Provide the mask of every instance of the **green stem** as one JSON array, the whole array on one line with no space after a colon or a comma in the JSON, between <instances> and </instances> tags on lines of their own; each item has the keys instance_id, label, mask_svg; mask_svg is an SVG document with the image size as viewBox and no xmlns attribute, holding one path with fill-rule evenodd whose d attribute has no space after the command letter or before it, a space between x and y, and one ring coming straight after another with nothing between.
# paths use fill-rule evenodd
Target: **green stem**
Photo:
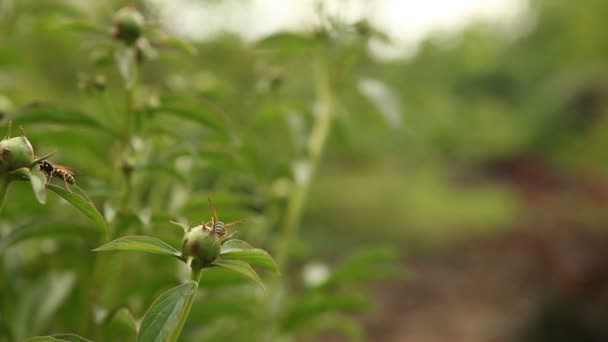
<instances>
[{"instance_id":1,"label":"green stem","mask_svg":"<svg viewBox=\"0 0 608 342\"><path fill-rule=\"evenodd\" d=\"M10 181L8 177L9 176L3 175L5 176L0 178L0 213L1 215L4 206L8 189Z\"/></svg>"},{"instance_id":2,"label":"green stem","mask_svg":"<svg viewBox=\"0 0 608 342\"><path fill-rule=\"evenodd\" d=\"M139 130L141 123L140 115L135 109L135 100L137 89L139 82L139 64L136 58L135 51L131 55L133 67L130 81L125 84L125 116L124 139L123 145L121 147L121 158L118 166L121 172L124 176L124 190L120 205L121 210L126 210L129 205L133 192L133 187L131 174L125 174L122 169L124 160L123 159L131 154L131 141L136 132Z\"/></svg>"},{"instance_id":3,"label":"green stem","mask_svg":"<svg viewBox=\"0 0 608 342\"><path fill-rule=\"evenodd\" d=\"M289 198L283 225L283 231L279 243L276 256L277 263L280 269L283 269L288 259L288 253L290 244L296 236L307 194L313 177L319 165L326 142L329 135L331 125L332 95L326 65L320 61L314 64L314 68L315 86L317 94L317 105L315 109L313 126L308 143L308 153L307 158L293 166L301 169L296 171L295 184Z\"/></svg>"},{"instance_id":4,"label":"green stem","mask_svg":"<svg viewBox=\"0 0 608 342\"><path fill-rule=\"evenodd\" d=\"M179 318L178 325L175 331L170 338L169 341L173 342L178 340L184 327L189 315L192 306L196 297L196 293L187 298L187 302L185 304L185 308L182 312ZM191 273L191 281L195 281L198 284L201 278L203 268L193 266Z\"/></svg>"}]
</instances>

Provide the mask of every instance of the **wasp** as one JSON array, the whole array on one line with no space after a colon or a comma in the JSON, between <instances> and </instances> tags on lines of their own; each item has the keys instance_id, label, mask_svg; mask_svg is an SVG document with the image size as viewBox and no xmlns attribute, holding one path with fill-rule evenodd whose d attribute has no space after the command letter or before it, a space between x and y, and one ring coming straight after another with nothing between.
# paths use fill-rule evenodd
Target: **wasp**
<instances>
[{"instance_id":1,"label":"wasp","mask_svg":"<svg viewBox=\"0 0 608 342\"><path fill-rule=\"evenodd\" d=\"M46 184L49 184L53 177L61 178L64 181L66 189L70 192L72 192L67 183L74 185L76 184L74 176L75 171L76 170L70 167L50 162L46 160L42 160L39 164L39 169L46 174L47 180Z\"/></svg>"},{"instance_id":2,"label":"wasp","mask_svg":"<svg viewBox=\"0 0 608 342\"><path fill-rule=\"evenodd\" d=\"M204 226L209 228L216 234L222 238L227 234L227 228L244 222L244 220L239 220L227 223L220 221L215 207L209 198L209 204L211 208L213 215L212 220L208 222L204 223ZM206 226L211 223L211 227ZM228 239L231 235L227 237Z\"/></svg>"}]
</instances>

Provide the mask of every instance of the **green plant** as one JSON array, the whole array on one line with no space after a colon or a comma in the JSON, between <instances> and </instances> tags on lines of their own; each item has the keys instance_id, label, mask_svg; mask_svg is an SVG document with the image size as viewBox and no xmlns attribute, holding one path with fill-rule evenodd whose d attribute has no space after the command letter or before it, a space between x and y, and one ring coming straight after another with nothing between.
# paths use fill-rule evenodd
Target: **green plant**
<instances>
[{"instance_id":1,"label":"green plant","mask_svg":"<svg viewBox=\"0 0 608 342\"><path fill-rule=\"evenodd\" d=\"M52 196L43 207L31 204L22 209L17 203L30 203L19 186L12 190L2 218L10 223L0 246L4 275L0 280L3 289L0 322L9 340L21 340L30 336L69 331L96 341L185 339L190 340L278 340L335 329L357 340L364 335L349 313L368 308L368 298L360 292L369 281L401 273L392 263L397 256L389 250L362 251L376 256L354 256L336 264L307 262L314 257L314 246L307 252L300 228L307 196L338 117L341 92L350 79L357 57L367 38L348 27L328 23L318 32L300 34L280 33L250 46L229 36L197 47L163 33L133 7L125 7L113 18L102 18L107 25L97 25L94 18L83 21L81 12L45 5L45 14L37 18L36 37L23 36L24 42L39 39L63 52L58 65L52 54L45 55L45 62L65 68L58 76L79 74L80 95L72 84L15 95L16 104L32 97L68 99L62 103L36 102L16 106L6 117L25 127L34 146L57 149L52 158L82 171L75 175L78 185L64 189L63 180L55 178L48 184L38 165L41 158L26 161L30 182L39 199L49 188L85 215L75 215ZM248 221L238 240L215 227L219 220L215 212L211 221L195 225L181 224L183 235L167 228L169 222L201 217L210 195L229 221L242 217ZM271 276L262 292L247 280L262 286L262 280L249 264L284 272L282 277ZM142 251L172 257L163 259L108 253L89 253L93 251ZM301 281L301 272L317 265L323 276ZM37 5L26 1L18 6L14 18L25 16ZM51 335L47 340L75 340L74 335ZM4 30L18 29L18 22L4 21ZM268 253L250 245L261 246L278 256L276 265ZM37 74L53 73L54 68L39 68ZM22 264L30 265L32 272L23 272ZM91 219L100 230L89 230ZM345 69L336 74L335 68L343 64ZM37 310L36 302L46 309Z\"/></svg>"}]
</instances>

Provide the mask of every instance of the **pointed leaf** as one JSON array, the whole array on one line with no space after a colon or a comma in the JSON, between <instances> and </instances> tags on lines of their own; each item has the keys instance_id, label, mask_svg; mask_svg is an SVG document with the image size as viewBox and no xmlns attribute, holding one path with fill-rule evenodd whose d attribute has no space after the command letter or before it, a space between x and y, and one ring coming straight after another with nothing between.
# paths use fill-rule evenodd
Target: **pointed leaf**
<instances>
[{"instance_id":1,"label":"pointed leaf","mask_svg":"<svg viewBox=\"0 0 608 342\"><path fill-rule=\"evenodd\" d=\"M71 192L67 191L66 189L55 184L49 183L47 188L66 200L79 210L96 224L96 225L104 234L107 239L108 236L106 222L102 216L93 204L79 188L75 186L72 186L73 191Z\"/></svg>"},{"instance_id":2,"label":"pointed leaf","mask_svg":"<svg viewBox=\"0 0 608 342\"><path fill-rule=\"evenodd\" d=\"M198 52L195 46L188 42L184 40L173 36L164 35L155 41L161 46L165 46L181 50L192 55L196 55Z\"/></svg>"},{"instance_id":3,"label":"pointed leaf","mask_svg":"<svg viewBox=\"0 0 608 342\"><path fill-rule=\"evenodd\" d=\"M29 173L30 182L35 195L39 203L44 204L46 201L46 189L45 187L47 178L44 173L38 170L31 170Z\"/></svg>"},{"instance_id":4,"label":"pointed leaf","mask_svg":"<svg viewBox=\"0 0 608 342\"><path fill-rule=\"evenodd\" d=\"M243 261L237 260L225 260L217 259L211 264L214 266L233 271L241 274L247 277L252 280L263 289L265 288L261 280L258 275L252 267L247 263Z\"/></svg>"},{"instance_id":5,"label":"pointed leaf","mask_svg":"<svg viewBox=\"0 0 608 342\"><path fill-rule=\"evenodd\" d=\"M90 33L110 37L110 32L103 28L85 21L71 21L67 22L62 22L57 25L57 28L62 29L69 31L84 33Z\"/></svg>"},{"instance_id":6,"label":"pointed leaf","mask_svg":"<svg viewBox=\"0 0 608 342\"><path fill-rule=\"evenodd\" d=\"M73 289L77 278L74 272L55 272L49 273L29 285L23 289L23 294L19 296L18 301L14 309L12 318L15 323L14 328L15 340L22 341L26 336L39 334L45 331L56 313L66 301Z\"/></svg>"},{"instance_id":7,"label":"pointed leaf","mask_svg":"<svg viewBox=\"0 0 608 342\"><path fill-rule=\"evenodd\" d=\"M91 342L91 340L86 339L78 335L70 333L66 333L64 334L54 334L50 336L50 337L64 341L71 342Z\"/></svg>"},{"instance_id":8,"label":"pointed leaf","mask_svg":"<svg viewBox=\"0 0 608 342\"><path fill-rule=\"evenodd\" d=\"M251 249L253 248L251 245L244 241L237 239L231 239L226 241L222 244L221 253L226 253L235 250Z\"/></svg>"},{"instance_id":9,"label":"pointed leaf","mask_svg":"<svg viewBox=\"0 0 608 342\"><path fill-rule=\"evenodd\" d=\"M68 126L84 126L96 129L101 129L106 132L110 131L94 119L81 112L71 109L58 107L52 104L46 103L34 102L19 108L11 114L11 119L22 125L41 124L56 124Z\"/></svg>"},{"instance_id":10,"label":"pointed leaf","mask_svg":"<svg viewBox=\"0 0 608 342\"><path fill-rule=\"evenodd\" d=\"M140 251L176 257L181 260L181 253L177 250L160 239L148 236L126 236L117 239L95 249L92 251Z\"/></svg>"},{"instance_id":11,"label":"pointed leaf","mask_svg":"<svg viewBox=\"0 0 608 342\"><path fill-rule=\"evenodd\" d=\"M175 335L178 329L180 318L188 309L188 303L196 293L197 287L197 282L190 281L186 283L171 289L160 295L151 305L144 316L137 338L137 342L163 342L177 339Z\"/></svg>"},{"instance_id":12,"label":"pointed leaf","mask_svg":"<svg viewBox=\"0 0 608 342\"><path fill-rule=\"evenodd\" d=\"M225 131L225 129L221 123L217 120L218 114L212 111L207 108L201 107L192 108L188 107L173 105L163 105L153 108L149 108L148 111L151 114L166 114L185 119L191 120L200 124L206 127L211 128L219 132Z\"/></svg>"},{"instance_id":13,"label":"pointed leaf","mask_svg":"<svg viewBox=\"0 0 608 342\"><path fill-rule=\"evenodd\" d=\"M278 267L275 262L273 258L265 251L261 249L256 248L246 249L231 249L225 250L223 247L220 255L222 260L240 260L252 264L261 266L269 269L277 273L279 273Z\"/></svg>"},{"instance_id":14,"label":"pointed leaf","mask_svg":"<svg viewBox=\"0 0 608 342\"><path fill-rule=\"evenodd\" d=\"M0 252L9 247L21 241L31 239L47 237L68 236L87 236L91 235L91 229L82 225L60 222L41 222L39 219L34 221L31 221L14 229L0 241Z\"/></svg>"}]
</instances>

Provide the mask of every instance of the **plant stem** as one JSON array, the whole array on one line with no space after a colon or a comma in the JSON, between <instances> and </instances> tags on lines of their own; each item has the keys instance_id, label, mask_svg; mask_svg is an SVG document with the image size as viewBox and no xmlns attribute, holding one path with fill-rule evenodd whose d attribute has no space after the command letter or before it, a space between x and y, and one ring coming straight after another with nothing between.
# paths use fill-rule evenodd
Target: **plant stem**
<instances>
[{"instance_id":1,"label":"plant stem","mask_svg":"<svg viewBox=\"0 0 608 342\"><path fill-rule=\"evenodd\" d=\"M305 201L312 178L318 168L327 139L329 135L331 125L332 95L326 64L321 61L317 61L314 65L315 86L317 95L317 102L314 111L314 120L312 129L308 143L308 154L306 159L298 162L294 165L295 181L294 187L289 197L283 226L283 231L279 243L276 256L277 263L280 269L284 267L288 259L288 253L290 245L297 233Z\"/></svg>"},{"instance_id":2,"label":"plant stem","mask_svg":"<svg viewBox=\"0 0 608 342\"><path fill-rule=\"evenodd\" d=\"M184 312L183 310L179 318L178 325L175 331L172 335L169 340L173 342L178 340L184 327L189 315L192 306L196 297L196 292L188 297L186 302ZM197 282L197 286L200 281L202 273L203 268L194 266L193 265L191 273L191 281Z\"/></svg>"},{"instance_id":3,"label":"plant stem","mask_svg":"<svg viewBox=\"0 0 608 342\"><path fill-rule=\"evenodd\" d=\"M130 53L131 63L132 65L130 78L125 83L125 116L124 141L121 147L121 159L118 166L120 170L119 170L124 176L124 190L120 205L121 210L126 210L133 194L133 187L131 174L126 174L122 169L124 161L124 158L128 158L131 153L131 142L135 133L139 130L141 122L139 113L135 111L135 98L139 81L139 65L134 50L130 50L134 53Z\"/></svg>"},{"instance_id":4,"label":"plant stem","mask_svg":"<svg viewBox=\"0 0 608 342\"><path fill-rule=\"evenodd\" d=\"M10 181L8 176L4 175L3 177L0 177L0 213L1 215L4 206L7 193Z\"/></svg>"}]
</instances>

